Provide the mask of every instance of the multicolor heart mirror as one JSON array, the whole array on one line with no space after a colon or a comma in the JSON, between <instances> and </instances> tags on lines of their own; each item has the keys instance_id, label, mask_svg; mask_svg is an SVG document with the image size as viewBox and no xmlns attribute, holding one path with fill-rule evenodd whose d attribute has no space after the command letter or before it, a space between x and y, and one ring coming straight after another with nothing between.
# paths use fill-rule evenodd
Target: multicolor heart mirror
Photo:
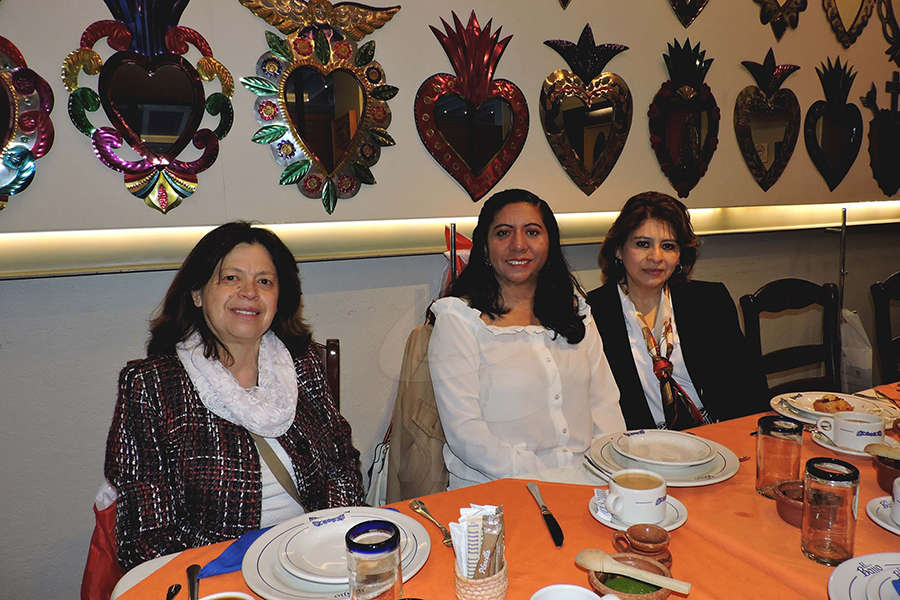
<instances>
[{"instance_id":1,"label":"multicolor heart mirror","mask_svg":"<svg viewBox=\"0 0 900 600\"><path fill-rule=\"evenodd\" d=\"M550 40L543 42L562 56L572 70L559 69L549 74L543 82L540 100L540 116L543 129L551 148L565 171L585 194L590 195L608 176L623 150L630 128L632 117L632 99L628 86L619 75L603 71L608 61L628 47L616 44L595 45L591 28L586 24L577 44L562 40Z\"/></svg>"},{"instance_id":2,"label":"multicolor heart mirror","mask_svg":"<svg viewBox=\"0 0 900 600\"><path fill-rule=\"evenodd\" d=\"M228 70L215 58L209 45L198 31L177 25L188 0L134 0L127 3L114 0L104 0L115 20L97 21L86 28L82 35L80 47L69 54L62 65L62 78L69 93L69 116L79 131L91 139L94 152L105 166L123 173L126 190L163 214L177 206L197 189L199 173L208 169L217 158L220 140L226 136L233 122L233 112L230 99L233 93L233 80ZM112 126L96 127L87 115L102 107ZM88 75L99 75L98 92L78 84L81 70ZM115 53L104 61L93 46L104 37ZM190 161L178 159L189 143L203 153ZM205 96L203 82L219 78L221 91ZM198 129L205 112L219 120L215 129ZM122 158L116 151L125 142L136 154L136 159ZM184 58L192 46L202 54L195 67Z\"/></svg>"},{"instance_id":3,"label":"multicolor heart mirror","mask_svg":"<svg viewBox=\"0 0 900 600\"><path fill-rule=\"evenodd\" d=\"M742 64L751 74L758 85L745 87L737 96L734 111L734 129L741 153L753 177L765 192L780 178L792 155L799 134L800 116L800 107L794 92L781 86L785 79L800 67L795 65L776 65L773 50L769 49L763 63L742 60Z\"/></svg>"},{"instance_id":4,"label":"multicolor heart mirror","mask_svg":"<svg viewBox=\"0 0 900 600\"><path fill-rule=\"evenodd\" d=\"M856 76L849 64L842 65L839 58L832 64L830 57L827 62L816 68L826 99L817 101L808 109L804 122L804 134L807 151L813 163L832 191L839 185L856 159L861 146L863 126L861 112L855 104L846 102L853 82Z\"/></svg>"},{"instance_id":5,"label":"multicolor heart mirror","mask_svg":"<svg viewBox=\"0 0 900 600\"><path fill-rule=\"evenodd\" d=\"M673 9L682 25L686 28L690 26L707 4L709 0L670 0Z\"/></svg>"},{"instance_id":6,"label":"multicolor heart mirror","mask_svg":"<svg viewBox=\"0 0 900 600\"><path fill-rule=\"evenodd\" d=\"M492 77L511 36L499 40L500 28L491 34L491 20L482 30L473 11L465 28L453 12L454 28L441 18L446 34L431 26L432 30L451 62L456 75L442 73L433 75L423 82L417 92L414 104L415 121L418 133L427 150L444 169L465 188L473 201L479 200L503 177L521 152L527 135L529 118L526 100L520 89L510 81Z\"/></svg>"},{"instance_id":7,"label":"multicolor heart mirror","mask_svg":"<svg viewBox=\"0 0 900 600\"><path fill-rule=\"evenodd\" d=\"M856 40L870 19L876 0L823 0L823 6L828 20L838 40L845 48L849 48Z\"/></svg>"},{"instance_id":8,"label":"multicolor heart mirror","mask_svg":"<svg viewBox=\"0 0 900 600\"><path fill-rule=\"evenodd\" d=\"M796 29L799 22L799 13L806 10L807 6L807 0L753 0L755 3L760 5L760 23L763 25L770 24L772 31L776 38L776 40L780 40L788 26L792 29Z\"/></svg>"},{"instance_id":9,"label":"multicolor heart mirror","mask_svg":"<svg viewBox=\"0 0 900 600\"><path fill-rule=\"evenodd\" d=\"M705 58L706 50L700 50L699 42L692 48L688 38L682 47L677 40L668 45L668 54L663 55L670 77L656 93L648 111L651 144L661 168L681 198L686 197L706 172L718 143L720 112L711 90L704 80L713 60Z\"/></svg>"},{"instance_id":10,"label":"multicolor heart mirror","mask_svg":"<svg viewBox=\"0 0 900 600\"><path fill-rule=\"evenodd\" d=\"M882 33L889 46L885 52L888 56L889 60L900 66L900 25L898 23L894 9L894 0L876 0L876 6L878 15L882 25Z\"/></svg>"},{"instance_id":11,"label":"multicolor heart mirror","mask_svg":"<svg viewBox=\"0 0 900 600\"><path fill-rule=\"evenodd\" d=\"M36 161L48 152L54 141L54 130L50 117L54 102L54 97L48 82L28 67L22 54L12 42L0 35L0 210L5 209L9 197L25 190L35 177Z\"/></svg>"},{"instance_id":12,"label":"multicolor heart mirror","mask_svg":"<svg viewBox=\"0 0 900 600\"><path fill-rule=\"evenodd\" d=\"M900 162L900 95L900 73L894 70L892 79L886 83L885 89L891 97L889 108L879 109L876 100L876 88L874 82L866 95L861 98L863 106L871 110L873 117L869 124L869 146L870 164L874 178L885 195L892 196L900 189L900 171L897 167Z\"/></svg>"},{"instance_id":13,"label":"multicolor heart mirror","mask_svg":"<svg viewBox=\"0 0 900 600\"><path fill-rule=\"evenodd\" d=\"M392 117L387 101L395 96L398 88L386 84L384 70L374 59L375 41L370 41L358 48L356 42L390 20L400 6L378 9L350 2L333 5L326 0L285 3L285 10L274 13L263 0L240 0L243 5L288 36L283 38L271 32L265 32L269 50L257 60L256 76L242 78L240 83L257 96L254 109L260 128L251 138L254 142L269 146L276 162L282 169L279 180L282 185L296 184L302 195L321 200L327 213L334 212L338 200L353 197L363 184L376 184L370 168L380 159L380 147L395 145L387 130Z\"/></svg>"}]
</instances>

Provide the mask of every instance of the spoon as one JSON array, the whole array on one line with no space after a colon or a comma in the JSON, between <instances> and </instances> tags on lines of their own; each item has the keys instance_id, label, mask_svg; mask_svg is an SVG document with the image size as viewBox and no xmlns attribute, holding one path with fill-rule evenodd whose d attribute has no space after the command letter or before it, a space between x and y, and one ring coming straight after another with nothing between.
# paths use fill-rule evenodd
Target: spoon
<instances>
[{"instance_id":1,"label":"spoon","mask_svg":"<svg viewBox=\"0 0 900 600\"><path fill-rule=\"evenodd\" d=\"M409 505L412 510L429 520L439 528L443 535L442 543L446 546L452 546L452 540L451 535L447 528L440 522L432 516L423 502L417 499L410 501Z\"/></svg>"},{"instance_id":2,"label":"spoon","mask_svg":"<svg viewBox=\"0 0 900 600\"><path fill-rule=\"evenodd\" d=\"M691 588L691 583L678 580L620 563L604 551L597 549L586 549L579 552L575 558L575 563L588 570L623 575L629 577L681 593L688 594Z\"/></svg>"},{"instance_id":3,"label":"spoon","mask_svg":"<svg viewBox=\"0 0 900 600\"><path fill-rule=\"evenodd\" d=\"M186 572L188 583L188 588L189 600L198 600L199 595L198 590L199 586L198 575L201 569L201 566L197 564L193 564L186 568Z\"/></svg>"}]
</instances>

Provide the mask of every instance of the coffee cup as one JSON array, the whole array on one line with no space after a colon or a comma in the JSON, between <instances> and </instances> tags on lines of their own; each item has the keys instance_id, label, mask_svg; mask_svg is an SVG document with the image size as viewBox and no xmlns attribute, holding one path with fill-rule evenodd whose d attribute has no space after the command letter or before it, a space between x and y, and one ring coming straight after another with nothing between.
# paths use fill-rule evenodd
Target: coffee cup
<instances>
[{"instance_id":1,"label":"coffee cup","mask_svg":"<svg viewBox=\"0 0 900 600\"><path fill-rule=\"evenodd\" d=\"M667 509L666 502L667 497L665 480L654 472L642 469L627 469L614 472L610 478L609 489L605 502L607 510L615 517L626 524L645 523L659 523L665 518Z\"/></svg>"},{"instance_id":2,"label":"coffee cup","mask_svg":"<svg viewBox=\"0 0 900 600\"><path fill-rule=\"evenodd\" d=\"M896 477L893 482L893 501L891 507L890 515L895 524L900 525L900 477Z\"/></svg>"},{"instance_id":3,"label":"coffee cup","mask_svg":"<svg viewBox=\"0 0 900 600\"><path fill-rule=\"evenodd\" d=\"M868 444L881 442L883 438L883 421L881 416L859 412L841 412L830 416L820 417L816 423L817 429L839 447L851 450L862 451Z\"/></svg>"}]
</instances>

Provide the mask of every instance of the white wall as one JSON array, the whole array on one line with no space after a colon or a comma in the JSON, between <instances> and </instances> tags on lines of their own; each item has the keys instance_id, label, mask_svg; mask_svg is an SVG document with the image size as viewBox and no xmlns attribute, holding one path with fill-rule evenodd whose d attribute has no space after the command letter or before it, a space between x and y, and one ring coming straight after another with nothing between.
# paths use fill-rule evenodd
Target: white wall
<instances>
[{"instance_id":1,"label":"white wall","mask_svg":"<svg viewBox=\"0 0 900 600\"><path fill-rule=\"evenodd\" d=\"M147 321L172 278L171 271L45 279L0 281L0 457L0 512L3 516L4 543L0 547L0 599L75 597L94 520L90 506L102 475L104 445L114 403L117 372L128 359L142 356ZM301 264L306 315L319 337L339 337L342 344L342 411L353 427L354 441L367 465L375 444L381 439L389 419L405 336L418 322L434 293L445 259L438 255ZM706 237L695 274L697 278L725 281L735 298L776 277L797 276L820 282L838 280L838 235L822 231L793 232ZM871 303L867 286L899 269L900 226L850 229L848 244L847 307L859 310L871 334ZM588 290L602 281L596 265L597 246L567 247L567 256Z\"/></svg>"}]
</instances>

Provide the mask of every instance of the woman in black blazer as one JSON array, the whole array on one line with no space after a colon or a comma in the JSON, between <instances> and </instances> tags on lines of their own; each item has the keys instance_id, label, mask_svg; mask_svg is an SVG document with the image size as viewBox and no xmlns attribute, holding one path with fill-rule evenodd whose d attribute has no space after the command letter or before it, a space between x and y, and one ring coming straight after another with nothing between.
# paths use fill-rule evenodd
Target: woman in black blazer
<instances>
[{"instance_id":1,"label":"woman in black blazer","mask_svg":"<svg viewBox=\"0 0 900 600\"><path fill-rule=\"evenodd\" d=\"M620 404L628 429L664 427L678 429L767 410L765 391L761 389L759 371L741 331L734 302L724 284L687 279L695 263L699 241L691 227L690 218L684 205L668 195L647 191L628 200L604 240L599 259L607 282L586 296L603 342L603 347L620 391Z\"/></svg>"}]
</instances>

